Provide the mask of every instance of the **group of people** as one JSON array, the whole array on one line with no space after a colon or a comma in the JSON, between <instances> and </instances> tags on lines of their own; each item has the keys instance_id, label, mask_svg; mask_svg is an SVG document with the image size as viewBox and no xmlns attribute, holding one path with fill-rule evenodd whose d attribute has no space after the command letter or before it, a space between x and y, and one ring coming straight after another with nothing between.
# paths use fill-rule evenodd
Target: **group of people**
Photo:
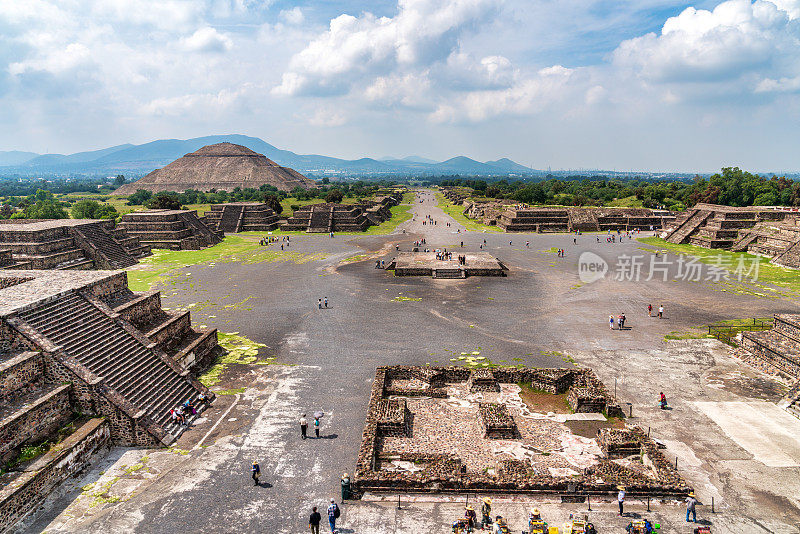
<instances>
[{"instance_id":1,"label":"group of people","mask_svg":"<svg viewBox=\"0 0 800 534\"><path fill-rule=\"evenodd\" d=\"M663 305L659 305L657 313L657 317L659 318L663 318L663 313L664 309ZM653 308L652 304L648 304L648 316L651 317L653 316Z\"/></svg>"},{"instance_id":2,"label":"group of people","mask_svg":"<svg viewBox=\"0 0 800 534\"><path fill-rule=\"evenodd\" d=\"M170 409L170 417L172 422L183 426L187 426L189 417L197 414L197 407L203 403L207 403L208 399L205 393L200 393L197 400L197 404L193 403L191 399L187 399L184 403L177 408Z\"/></svg>"},{"instance_id":3,"label":"group of people","mask_svg":"<svg viewBox=\"0 0 800 534\"><path fill-rule=\"evenodd\" d=\"M618 330L625 330L625 325L626 317L624 313L618 316L617 318ZM609 318L610 329L613 330L615 329L615 319L613 315L610 315Z\"/></svg>"},{"instance_id":4,"label":"group of people","mask_svg":"<svg viewBox=\"0 0 800 534\"><path fill-rule=\"evenodd\" d=\"M284 244L288 247L290 239L290 236L282 236L280 240L277 236L267 236L261 239L259 243L262 246L266 246L271 244L280 242L282 243L281 248L283 251Z\"/></svg>"},{"instance_id":5,"label":"group of people","mask_svg":"<svg viewBox=\"0 0 800 534\"><path fill-rule=\"evenodd\" d=\"M331 498L327 510L327 515L331 532L333 534L336 532L336 520L341 516L341 510L336 503L334 498ZM320 530L321 515L318 511L317 506L313 507L309 518L310 534L319 534Z\"/></svg>"},{"instance_id":6,"label":"group of people","mask_svg":"<svg viewBox=\"0 0 800 534\"><path fill-rule=\"evenodd\" d=\"M560 257L565 257L565 249L563 249L559 248L558 250L557 248L557 256Z\"/></svg>"},{"instance_id":7,"label":"group of people","mask_svg":"<svg viewBox=\"0 0 800 534\"><path fill-rule=\"evenodd\" d=\"M303 440L307 439L308 421L306 418L306 413L302 414L300 420L301 438ZM322 416L318 414L322 412L317 412L314 416L314 421L313 423L315 435L316 438L320 438L320 420Z\"/></svg>"},{"instance_id":8,"label":"group of people","mask_svg":"<svg viewBox=\"0 0 800 534\"><path fill-rule=\"evenodd\" d=\"M452 260L452 252L447 252L445 248L445 250L440 250L436 249L435 254L436 260L441 261L448 261Z\"/></svg>"},{"instance_id":9,"label":"group of people","mask_svg":"<svg viewBox=\"0 0 800 534\"><path fill-rule=\"evenodd\" d=\"M323 307L324 305L324 308L328 308L328 298L326 297L318 299L318 309L323 309Z\"/></svg>"}]
</instances>

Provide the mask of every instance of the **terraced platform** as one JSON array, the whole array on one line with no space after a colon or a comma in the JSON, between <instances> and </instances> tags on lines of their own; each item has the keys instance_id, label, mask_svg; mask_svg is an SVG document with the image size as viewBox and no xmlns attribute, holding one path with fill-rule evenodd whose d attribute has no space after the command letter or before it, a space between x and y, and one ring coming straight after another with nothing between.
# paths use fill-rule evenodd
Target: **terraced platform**
<instances>
[{"instance_id":1,"label":"terraced platform","mask_svg":"<svg viewBox=\"0 0 800 534\"><path fill-rule=\"evenodd\" d=\"M387 264L386 269L394 271L395 276L428 276L441 279L462 279L471 276L505 276L508 269L501 261L487 253L462 253L454 252L452 260L439 260L434 252L405 252L399 254ZM459 255L466 256L465 264L460 264L457 259Z\"/></svg>"}]
</instances>

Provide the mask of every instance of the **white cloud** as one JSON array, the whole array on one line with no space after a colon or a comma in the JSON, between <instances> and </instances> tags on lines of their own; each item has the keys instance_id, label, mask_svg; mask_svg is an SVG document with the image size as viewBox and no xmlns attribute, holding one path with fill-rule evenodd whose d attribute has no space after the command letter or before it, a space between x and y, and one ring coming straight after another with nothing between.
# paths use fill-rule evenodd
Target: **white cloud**
<instances>
[{"instance_id":1,"label":"white cloud","mask_svg":"<svg viewBox=\"0 0 800 534\"><path fill-rule=\"evenodd\" d=\"M664 24L660 34L652 33L622 42L612 55L615 66L633 70L640 78L658 83L717 82L744 78L749 75L787 68L784 61L787 56L800 60L800 51L798 47L796 13L800 2L785 0L774 1L726 0L710 11L688 8L679 15L668 19ZM797 68L797 61L792 61L792 67Z\"/></svg>"},{"instance_id":2,"label":"white cloud","mask_svg":"<svg viewBox=\"0 0 800 534\"><path fill-rule=\"evenodd\" d=\"M191 36L181 39L181 44L184 49L190 52L225 52L231 49L233 45L232 40L227 36L218 32L214 28L206 26L195 31Z\"/></svg>"},{"instance_id":3,"label":"white cloud","mask_svg":"<svg viewBox=\"0 0 800 534\"><path fill-rule=\"evenodd\" d=\"M307 121L311 126L320 127L336 127L341 126L347 123L347 116L343 111L335 109L318 109Z\"/></svg>"},{"instance_id":4,"label":"white cloud","mask_svg":"<svg viewBox=\"0 0 800 534\"><path fill-rule=\"evenodd\" d=\"M293 56L282 83L274 90L278 94L292 95L303 94L326 94L347 92L351 87L368 79L407 69L424 68L434 63L444 61L458 48L458 41L474 26L489 19L491 14L498 8L499 0L398 0L398 14L393 17L378 17L368 12L358 17L344 14L332 19L328 30L310 43L305 49Z\"/></svg>"},{"instance_id":5,"label":"white cloud","mask_svg":"<svg viewBox=\"0 0 800 534\"><path fill-rule=\"evenodd\" d=\"M280 18L289 24L297 25L303 23L305 18L303 12L301 8L296 6L291 9L287 10L283 10L279 13Z\"/></svg>"}]
</instances>

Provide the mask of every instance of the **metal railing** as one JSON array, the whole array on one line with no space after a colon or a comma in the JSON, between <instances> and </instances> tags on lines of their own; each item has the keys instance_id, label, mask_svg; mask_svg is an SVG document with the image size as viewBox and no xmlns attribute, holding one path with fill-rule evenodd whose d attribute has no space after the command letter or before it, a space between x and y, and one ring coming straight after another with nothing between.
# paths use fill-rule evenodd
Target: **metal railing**
<instances>
[{"instance_id":1,"label":"metal railing","mask_svg":"<svg viewBox=\"0 0 800 534\"><path fill-rule=\"evenodd\" d=\"M752 324L732 325L708 325L708 334L725 343L731 345L736 345L734 338L739 332L746 331L759 331L768 330L773 327L773 319L766 320L753 318Z\"/></svg>"}]
</instances>

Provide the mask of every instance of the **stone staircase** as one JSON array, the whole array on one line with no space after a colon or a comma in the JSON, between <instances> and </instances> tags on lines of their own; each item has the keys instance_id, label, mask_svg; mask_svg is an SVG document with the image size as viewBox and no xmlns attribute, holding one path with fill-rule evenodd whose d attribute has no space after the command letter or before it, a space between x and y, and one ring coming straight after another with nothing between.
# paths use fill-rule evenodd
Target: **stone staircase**
<instances>
[{"instance_id":1,"label":"stone staircase","mask_svg":"<svg viewBox=\"0 0 800 534\"><path fill-rule=\"evenodd\" d=\"M136 264L137 260L127 250L99 225L84 225L73 228L75 232L84 238L88 245L93 248L102 256L112 269L122 269Z\"/></svg>"},{"instance_id":2,"label":"stone staircase","mask_svg":"<svg viewBox=\"0 0 800 534\"><path fill-rule=\"evenodd\" d=\"M227 205L223 207L223 212L218 225L217 230L229 233L235 233L240 231L240 229L244 212L244 207L240 205Z\"/></svg>"},{"instance_id":3,"label":"stone staircase","mask_svg":"<svg viewBox=\"0 0 800 534\"><path fill-rule=\"evenodd\" d=\"M311 215L308 227L307 232L314 233L330 232L333 218L333 208L322 208L312 207Z\"/></svg>"},{"instance_id":4,"label":"stone staircase","mask_svg":"<svg viewBox=\"0 0 800 534\"><path fill-rule=\"evenodd\" d=\"M692 210L687 218L669 233L665 238L667 242L678 244L684 243L690 236L694 232L702 225L713 215L712 211L697 209Z\"/></svg>"},{"instance_id":5,"label":"stone staircase","mask_svg":"<svg viewBox=\"0 0 800 534\"><path fill-rule=\"evenodd\" d=\"M758 238L758 234L753 231L743 231L736 240L731 247L731 251L737 252L746 251L749 245Z\"/></svg>"},{"instance_id":6,"label":"stone staircase","mask_svg":"<svg viewBox=\"0 0 800 534\"><path fill-rule=\"evenodd\" d=\"M191 381L119 322L79 293L75 292L54 300L44 302L31 309L19 313L18 318L97 376L103 378L106 384L136 407L144 412L169 434L179 434L180 428L173 428L168 411L189 399L195 400L200 392Z\"/></svg>"},{"instance_id":7,"label":"stone staircase","mask_svg":"<svg viewBox=\"0 0 800 534\"><path fill-rule=\"evenodd\" d=\"M462 279L466 277L465 270L458 268L437 268L433 270L432 277L439 279Z\"/></svg>"}]
</instances>

